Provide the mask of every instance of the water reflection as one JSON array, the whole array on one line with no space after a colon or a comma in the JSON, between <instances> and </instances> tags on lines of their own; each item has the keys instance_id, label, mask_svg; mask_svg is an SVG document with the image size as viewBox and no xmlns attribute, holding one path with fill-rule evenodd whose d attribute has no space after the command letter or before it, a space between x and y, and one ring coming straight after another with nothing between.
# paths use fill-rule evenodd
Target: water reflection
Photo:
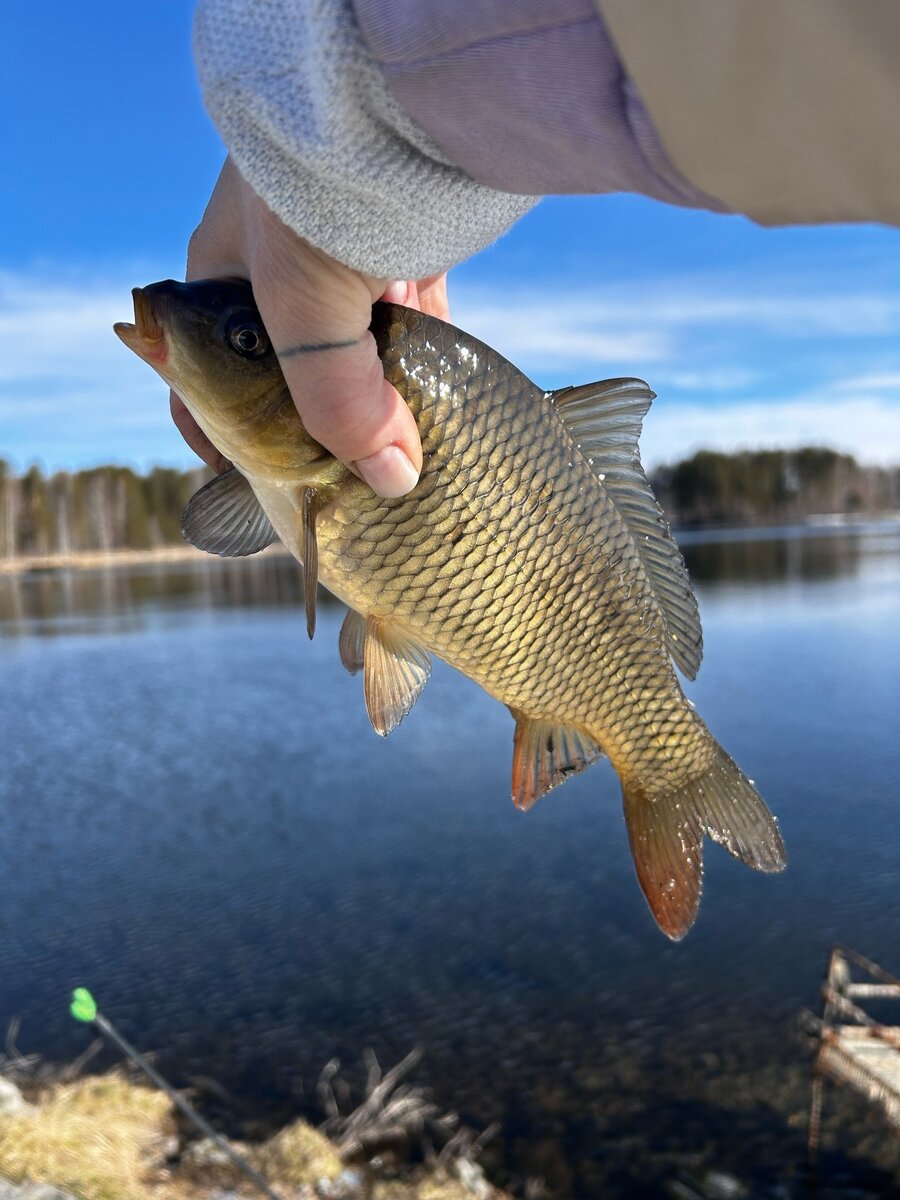
<instances>
[{"instance_id":1,"label":"water reflection","mask_svg":"<svg viewBox=\"0 0 900 1200\"><path fill-rule=\"evenodd\" d=\"M177 564L156 562L134 567L113 566L86 570L62 569L29 571L22 574L0 575L0 631L7 635L54 634L135 629L162 612L196 608L294 607L302 603L302 569L288 555L264 555L251 559L222 560L211 556L206 560ZM326 604L333 598L322 593L319 601Z\"/></svg>"},{"instance_id":2,"label":"water reflection","mask_svg":"<svg viewBox=\"0 0 900 1200\"><path fill-rule=\"evenodd\" d=\"M315 642L307 643L300 614L301 572L286 558L0 578L2 664L0 786L0 1030L14 1013L24 1016L23 1049L72 1059L85 1043L65 1011L68 988L89 984L128 1037L153 1050L178 1084L211 1075L255 1107L300 1105L316 1117L315 1074L333 1054L352 1067L368 1044L389 1064L419 1043L427 1049L422 1080L478 1129L497 1119L504 1131L488 1151L502 1179L544 1176L556 1197L664 1197L663 1183L690 1154L761 1183L753 1195L772 1196L788 1165L801 1163L809 1057L791 1029L799 1005L814 1005L828 947L838 939L897 969L897 880L900 876L900 746L896 718L900 701L900 533L888 529L802 538L795 530L683 541L701 587L709 657L690 693L729 751L752 773L781 821L791 860L783 877L758 877L710 846L701 921L677 948L659 938L634 882L617 783L607 763L573 779L524 818L509 805L510 718L502 706L440 663L409 721L383 741L367 725L359 680L343 673L336 654L340 611L324 611ZM900 1177L900 1156L859 1113L839 1130L844 1178L882 1198Z\"/></svg>"},{"instance_id":3,"label":"water reflection","mask_svg":"<svg viewBox=\"0 0 900 1200\"><path fill-rule=\"evenodd\" d=\"M248 559L223 560L211 556L201 561L177 564L158 562L137 566L82 570L59 569L0 575L0 632L10 635L134 630L163 613L193 608L290 608L302 604L302 569L286 554L271 554ZM692 578L699 586L723 583L772 583L788 581L820 581L858 576L863 564L878 556L892 557L900 551L900 525L885 523L852 531L796 527L773 530L688 531L677 534ZM320 588L319 603L326 605L334 599Z\"/></svg>"},{"instance_id":4,"label":"water reflection","mask_svg":"<svg viewBox=\"0 0 900 1200\"><path fill-rule=\"evenodd\" d=\"M734 582L768 583L790 581L814 581L858 576L862 563L874 555L895 555L900 549L900 525L884 523L854 531L828 529L812 530L805 526L773 530L759 529L687 532L679 533L678 539L692 578L699 584Z\"/></svg>"}]
</instances>

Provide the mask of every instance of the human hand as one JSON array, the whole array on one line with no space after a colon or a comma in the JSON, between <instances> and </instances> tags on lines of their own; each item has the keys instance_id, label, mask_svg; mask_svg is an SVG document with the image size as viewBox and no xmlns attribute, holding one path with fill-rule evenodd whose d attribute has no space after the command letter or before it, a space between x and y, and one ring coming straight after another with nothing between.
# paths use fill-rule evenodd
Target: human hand
<instances>
[{"instance_id":1,"label":"human hand","mask_svg":"<svg viewBox=\"0 0 900 1200\"><path fill-rule=\"evenodd\" d=\"M335 456L352 467L379 494L388 497L402 496L416 484L422 464L421 445L414 419L396 389L385 380L373 336L368 332L372 303L380 297L449 320L445 274L417 281L391 281L367 276L333 260L298 236L267 208L229 159L225 164L200 224L191 238L186 279L234 276L248 279L305 429ZM197 425L181 398L171 393L171 414L186 443L217 472L230 465Z\"/></svg>"}]
</instances>

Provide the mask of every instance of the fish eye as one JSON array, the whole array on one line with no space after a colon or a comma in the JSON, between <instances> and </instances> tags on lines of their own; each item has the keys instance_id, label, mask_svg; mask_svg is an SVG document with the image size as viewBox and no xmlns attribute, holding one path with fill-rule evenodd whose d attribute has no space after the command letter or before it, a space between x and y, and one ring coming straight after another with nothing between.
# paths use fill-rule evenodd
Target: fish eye
<instances>
[{"instance_id":1,"label":"fish eye","mask_svg":"<svg viewBox=\"0 0 900 1200\"><path fill-rule=\"evenodd\" d=\"M251 319L244 317L239 317L232 320L227 327L226 335L232 348L240 355L247 358L261 358L269 353L270 345L268 337L261 324Z\"/></svg>"}]
</instances>

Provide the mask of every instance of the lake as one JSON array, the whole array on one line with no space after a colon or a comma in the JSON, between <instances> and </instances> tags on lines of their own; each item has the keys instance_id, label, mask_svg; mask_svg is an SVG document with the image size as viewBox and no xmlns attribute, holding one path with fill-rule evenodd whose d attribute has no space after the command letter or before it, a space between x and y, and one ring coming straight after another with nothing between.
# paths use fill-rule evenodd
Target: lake
<instances>
[{"instance_id":1,"label":"lake","mask_svg":"<svg viewBox=\"0 0 900 1200\"><path fill-rule=\"evenodd\" d=\"M552 1196L666 1197L666 1182L705 1163L736 1174L767 1194L789 1196L802 1168L810 1052L795 1023L801 1007L814 1007L830 945L840 941L900 971L900 527L887 525L850 530L758 531L681 539L699 593L706 643L704 666L687 694L778 815L791 861L782 877L757 876L707 842L705 894L695 930L677 947L658 934L634 880L615 775L605 762L565 784L523 816L508 799L513 725L505 708L441 663L405 724L385 741L369 729L359 680L343 673L336 650L343 609L323 604L315 642L306 640L298 569L284 559L0 577L0 881L0 1026L21 1015L20 1048L60 1060L75 1058L90 1038L66 1013L70 989L89 985L105 1013L179 1083L212 1076L241 1104L275 1120L297 1111L320 1117L315 1086L322 1066L336 1056L351 1083L359 1080L367 1046L389 1067L417 1045L425 1052L414 1077L476 1129L501 1123L483 1161L505 1183L543 1177ZM823 1177L839 1194L900 1195L900 1145L853 1097L828 1095Z\"/></svg>"}]
</instances>

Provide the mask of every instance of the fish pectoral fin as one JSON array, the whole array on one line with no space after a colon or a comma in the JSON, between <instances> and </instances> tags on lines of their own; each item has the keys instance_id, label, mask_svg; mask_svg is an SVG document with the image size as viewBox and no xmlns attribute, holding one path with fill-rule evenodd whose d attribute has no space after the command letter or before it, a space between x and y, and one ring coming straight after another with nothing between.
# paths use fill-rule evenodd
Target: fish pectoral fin
<instances>
[{"instance_id":1,"label":"fish pectoral fin","mask_svg":"<svg viewBox=\"0 0 900 1200\"><path fill-rule=\"evenodd\" d=\"M319 513L334 498L334 487L306 486L302 490L301 509L301 552L304 574L304 598L308 636L311 640L315 634L316 620L316 604L318 581L318 550L316 530L316 520Z\"/></svg>"},{"instance_id":2,"label":"fish pectoral fin","mask_svg":"<svg viewBox=\"0 0 900 1200\"><path fill-rule=\"evenodd\" d=\"M767 873L780 872L787 863L784 847L775 819L747 777L718 744L710 769L679 790L657 795L638 785L626 784L623 788L625 816L637 876L654 918L663 932L675 942L682 939L694 923L702 891L702 837L708 836L753 869Z\"/></svg>"},{"instance_id":3,"label":"fish pectoral fin","mask_svg":"<svg viewBox=\"0 0 900 1200\"><path fill-rule=\"evenodd\" d=\"M355 675L365 667L365 646L367 626L367 619L354 610L349 609L343 622L339 637L339 651L342 664L351 675Z\"/></svg>"},{"instance_id":4,"label":"fish pectoral fin","mask_svg":"<svg viewBox=\"0 0 900 1200\"><path fill-rule=\"evenodd\" d=\"M431 659L427 651L410 637L383 621L371 617L367 619L364 654L364 693L369 718L376 732L384 737L397 727L416 701L431 673Z\"/></svg>"},{"instance_id":5,"label":"fish pectoral fin","mask_svg":"<svg viewBox=\"0 0 900 1200\"><path fill-rule=\"evenodd\" d=\"M670 653L679 668L690 680L696 676L702 657L702 632L698 607L682 556L640 463L639 442L643 420L655 396L646 383L640 379L622 378L566 388L548 394L560 418L628 525L665 617Z\"/></svg>"},{"instance_id":6,"label":"fish pectoral fin","mask_svg":"<svg viewBox=\"0 0 900 1200\"><path fill-rule=\"evenodd\" d=\"M187 541L201 550L224 557L239 557L256 553L277 540L276 532L259 502L249 482L236 468L231 468L199 489L188 503L182 516L181 533Z\"/></svg>"},{"instance_id":7,"label":"fish pectoral fin","mask_svg":"<svg viewBox=\"0 0 900 1200\"><path fill-rule=\"evenodd\" d=\"M512 785L512 799L517 808L528 810L540 798L571 775L581 772L602 755L602 751L595 741L576 727L528 717L511 709L517 723L514 738Z\"/></svg>"}]
</instances>

